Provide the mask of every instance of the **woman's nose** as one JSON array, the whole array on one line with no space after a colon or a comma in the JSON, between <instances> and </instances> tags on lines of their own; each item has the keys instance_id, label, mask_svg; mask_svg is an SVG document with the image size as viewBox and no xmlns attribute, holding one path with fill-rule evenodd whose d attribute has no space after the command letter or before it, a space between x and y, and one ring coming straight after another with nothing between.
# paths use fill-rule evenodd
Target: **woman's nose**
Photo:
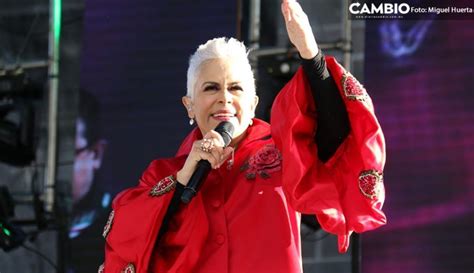
<instances>
[{"instance_id":1,"label":"woman's nose","mask_svg":"<svg viewBox=\"0 0 474 273\"><path fill-rule=\"evenodd\" d=\"M219 98L219 102L225 104L229 104L233 102L233 95L227 90L225 89L220 92L221 93Z\"/></svg>"}]
</instances>

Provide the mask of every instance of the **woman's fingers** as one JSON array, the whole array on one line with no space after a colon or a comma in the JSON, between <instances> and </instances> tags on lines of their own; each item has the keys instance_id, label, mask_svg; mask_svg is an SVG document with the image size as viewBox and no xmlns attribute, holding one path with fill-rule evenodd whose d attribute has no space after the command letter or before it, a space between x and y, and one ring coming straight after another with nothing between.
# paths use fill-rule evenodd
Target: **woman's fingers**
<instances>
[{"instance_id":1,"label":"woman's fingers","mask_svg":"<svg viewBox=\"0 0 474 273\"><path fill-rule=\"evenodd\" d=\"M217 166L213 166L213 168L219 168L222 163L228 156L224 154L224 146L225 144L223 139L221 135L215 131L211 129L204 137L204 139L208 139L212 141L213 143L213 147L209 152L216 158L217 162Z\"/></svg>"},{"instance_id":2,"label":"woman's fingers","mask_svg":"<svg viewBox=\"0 0 474 273\"><path fill-rule=\"evenodd\" d=\"M223 152L222 159L221 163L227 160L231 155L234 150L234 148L232 147L228 147L224 148Z\"/></svg>"},{"instance_id":3,"label":"woman's fingers","mask_svg":"<svg viewBox=\"0 0 474 273\"><path fill-rule=\"evenodd\" d=\"M281 8L283 16L284 16L285 22L287 22L291 20L289 9L287 1L282 1Z\"/></svg>"},{"instance_id":4,"label":"woman's fingers","mask_svg":"<svg viewBox=\"0 0 474 273\"><path fill-rule=\"evenodd\" d=\"M220 155L217 155L210 152L204 151L202 150L201 145L202 141L198 141L193 149L196 155L197 155L196 162L198 162L201 160L207 160L211 164L212 168L216 168L220 160Z\"/></svg>"},{"instance_id":5,"label":"woman's fingers","mask_svg":"<svg viewBox=\"0 0 474 273\"><path fill-rule=\"evenodd\" d=\"M294 21L294 20L305 16L306 15L303 10L301 6L297 1L293 0L284 0L281 5L282 13L284 17L286 22Z\"/></svg>"},{"instance_id":6,"label":"woman's fingers","mask_svg":"<svg viewBox=\"0 0 474 273\"><path fill-rule=\"evenodd\" d=\"M201 151L199 153L201 158L209 161L213 169L219 168L222 163L228 156L228 155L224 153L224 147L225 143L221 135L215 131L211 130L204 136L203 140L197 141L200 143L196 146L199 146Z\"/></svg>"},{"instance_id":7,"label":"woman's fingers","mask_svg":"<svg viewBox=\"0 0 474 273\"><path fill-rule=\"evenodd\" d=\"M296 1L289 1L288 4L290 15L294 17L292 18L304 17L306 14L303 10L300 4Z\"/></svg>"},{"instance_id":8,"label":"woman's fingers","mask_svg":"<svg viewBox=\"0 0 474 273\"><path fill-rule=\"evenodd\" d=\"M211 153L216 160L216 164L215 168L218 168L222 162L223 154L223 148L219 147L214 147Z\"/></svg>"},{"instance_id":9,"label":"woman's fingers","mask_svg":"<svg viewBox=\"0 0 474 273\"><path fill-rule=\"evenodd\" d=\"M283 16L285 17L285 21L286 27L288 34L290 40L297 49L302 57L305 59L310 59L314 57L318 52L318 48L308 17L298 2L294 0L283 0L281 5Z\"/></svg>"},{"instance_id":10,"label":"woman's fingers","mask_svg":"<svg viewBox=\"0 0 474 273\"><path fill-rule=\"evenodd\" d=\"M196 163L201 160L207 160L211 165L213 169L219 168L229 157L232 153L233 149L232 147L224 147L225 143L221 135L216 132L212 130L206 134L202 140L195 141L193 145L192 153L193 155L190 154L194 159Z\"/></svg>"},{"instance_id":11,"label":"woman's fingers","mask_svg":"<svg viewBox=\"0 0 474 273\"><path fill-rule=\"evenodd\" d=\"M223 149L221 154L220 155L220 159L217 168L220 168L224 163L231 155L234 149L231 147L227 147Z\"/></svg>"},{"instance_id":12,"label":"woman's fingers","mask_svg":"<svg viewBox=\"0 0 474 273\"><path fill-rule=\"evenodd\" d=\"M203 139L212 139L214 143L215 146L220 147L224 147L225 144L223 139L221 135L215 131L213 130L211 130L205 135Z\"/></svg>"}]
</instances>

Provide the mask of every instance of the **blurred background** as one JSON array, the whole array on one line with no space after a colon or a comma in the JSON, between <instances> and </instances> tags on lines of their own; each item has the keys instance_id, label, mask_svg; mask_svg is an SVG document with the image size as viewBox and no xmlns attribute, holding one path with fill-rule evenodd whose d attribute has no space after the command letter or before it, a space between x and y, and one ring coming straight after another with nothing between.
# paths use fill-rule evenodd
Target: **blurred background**
<instances>
[{"instance_id":1,"label":"blurred background","mask_svg":"<svg viewBox=\"0 0 474 273\"><path fill-rule=\"evenodd\" d=\"M173 156L186 133L191 130L181 100L186 91L186 71L189 57L199 45L211 38L223 36L240 38L252 51L250 56L257 79L257 92L260 98L257 116L268 121L272 100L299 66L298 55L289 43L278 0L195 1L183 0L62 0L0 0L0 273L96 272L103 259L104 242L101 236L113 197L122 190L136 184L143 170L155 158ZM387 161L385 173L387 225L375 231L354 237L349 253L339 255L335 236L325 233L311 215L304 217L302 228L304 272L364 273L393 272L433 273L442 272L472 272L474 268L474 113L471 81L474 77L474 29L472 20L443 20L435 17L415 20L353 20L349 18L346 0L299 0L308 15L318 43L326 55L333 55L363 83L371 96L387 141Z\"/></svg>"}]
</instances>

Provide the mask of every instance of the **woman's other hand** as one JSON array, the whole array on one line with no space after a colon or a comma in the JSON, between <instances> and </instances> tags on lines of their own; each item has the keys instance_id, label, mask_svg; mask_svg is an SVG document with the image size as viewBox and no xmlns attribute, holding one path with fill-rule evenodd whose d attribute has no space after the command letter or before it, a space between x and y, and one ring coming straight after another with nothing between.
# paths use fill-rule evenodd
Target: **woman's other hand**
<instances>
[{"instance_id":1,"label":"woman's other hand","mask_svg":"<svg viewBox=\"0 0 474 273\"><path fill-rule=\"evenodd\" d=\"M310 59L314 58L317 54L319 50L307 16L300 5L296 0L282 0L281 7L282 13L284 17L288 35L291 42L297 49L302 58L306 59Z\"/></svg>"},{"instance_id":2,"label":"woman's other hand","mask_svg":"<svg viewBox=\"0 0 474 273\"><path fill-rule=\"evenodd\" d=\"M221 135L215 131L211 130L206 134L202 140L195 141L182 169L177 173L177 179L181 184L186 185L197 167L197 163L201 160L206 160L210 163L212 168L215 169L219 168L231 154L234 148L230 147L224 147L224 141ZM206 151L206 148L212 147Z\"/></svg>"}]
</instances>

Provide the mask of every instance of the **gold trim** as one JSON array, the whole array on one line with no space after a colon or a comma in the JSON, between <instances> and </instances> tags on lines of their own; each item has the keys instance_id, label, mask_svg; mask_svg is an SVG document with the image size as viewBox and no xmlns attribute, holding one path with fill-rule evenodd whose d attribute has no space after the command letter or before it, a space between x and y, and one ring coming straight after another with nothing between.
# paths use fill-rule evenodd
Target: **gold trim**
<instances>
[{"instance_id":1,"label":"gold trim","mask_svg":"<svg viewBox=\"0 0 474 273\"><path fill-rule=\"evenodd\" d=\"M137 272L135 270L135 266L131 263L130 263L120 272L123 273L133 273Z\"/></svg>"},{"instance_id":2,"label":"gold trim","mask_svg":"<svg viewBox=\"0 0 474 273\"><path fill-rule=\"evenodd\" d=\"M150 192L150 196L155 197L160 196L169 192L175 188L177 182L176 181L173 176L174 175L169 175L171 176L166 177L161 180L154 186L153 187Z\"/></svg>"},{"instance_id":3,"label":"gold trim","mask_svg":"<svg viewBox=\"0 0 474 273\"><path fill-rule=\"evenodd\" d=\"M113 209L110 213L102 234L102 235L105 239L109 233L111 229L115 213Z\"/></svg>"}]
</instances>

